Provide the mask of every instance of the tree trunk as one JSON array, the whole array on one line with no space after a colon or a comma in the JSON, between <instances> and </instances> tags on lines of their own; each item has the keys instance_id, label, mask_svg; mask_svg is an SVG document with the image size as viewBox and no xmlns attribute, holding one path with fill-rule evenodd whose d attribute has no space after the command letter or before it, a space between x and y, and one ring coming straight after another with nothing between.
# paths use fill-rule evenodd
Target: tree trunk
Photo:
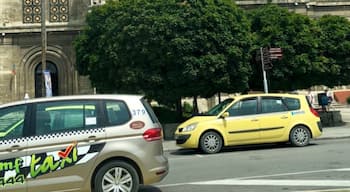
<instances>
[{"instance_id":1,"label":"tree trunk","mask_svg":"<svg viewBox=\"0 0 350 192\"><path fill-rule=\"evenodd\" d=\"M176 107L177 115L176 119L178 122L182 122L183 118L183 113L182 106L181 97L177 99L176 103Z\"/></svg>"},{"instance_id":2,"label":"tree trunk","mask_svg":"<svg viewBox=\"0 0 350 192\"><path fill-rule=\"evenodd\" d=\"M198 113L198 109L197 96L194 96L193 99L193 115L197 115Z\"/></svg>"}]
</instances>

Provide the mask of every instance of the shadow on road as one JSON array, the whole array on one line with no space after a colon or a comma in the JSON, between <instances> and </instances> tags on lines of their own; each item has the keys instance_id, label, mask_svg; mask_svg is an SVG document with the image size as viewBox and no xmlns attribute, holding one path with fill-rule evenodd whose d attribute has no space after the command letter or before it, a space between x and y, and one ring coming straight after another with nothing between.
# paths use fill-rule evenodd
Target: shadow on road
<instances>
[{"instance_id":1,"label":"shadow on road","mask_svg":"<svg viewBox=\"0 0 350 192\"><path fill-rule=\"evenodd\" d=\"M153 186L147 185L141 185L138 192L160 192L162 191L158 188Z\"/></svg>"},{"instance_id":2,"label":"shadow on road","mask_svg":"<svg viewBox=\"0 0 350 192\"><path fill-rule=\"evenodd\" d=\"M269 144L249 145L245 145L239 146L227 147L223 148L221 152L219 153L227 153L239 151L246 151L263 150L272 149L295 148L300 148L298 147L294 147L289 144L283 143L279 143L275 144ZM199 150L193 149L180 149L170 153L170 154L175 155L187 156L196 154L200 154L203 155L204 153L198 149ZM311 147L318 144L312 143L305 147Z\"/></svg>"}]
</instances>

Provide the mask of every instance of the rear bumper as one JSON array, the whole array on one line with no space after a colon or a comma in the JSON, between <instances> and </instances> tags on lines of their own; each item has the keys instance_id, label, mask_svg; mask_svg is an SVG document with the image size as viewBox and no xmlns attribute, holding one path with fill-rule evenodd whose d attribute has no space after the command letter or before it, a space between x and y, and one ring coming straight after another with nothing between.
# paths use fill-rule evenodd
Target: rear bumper
<instances>
[{"instance_id":1,"label":"rear bumper","mask_svg":"<svg viewBox=\"0 0 350 192\"><path fill-rule=\"evenodd\" d=\"M166 177L169 171L169 166L167 158L164 156L159 156L154 160L158 161L159 166L151 169L146 172L148 173L144 173L143 178L143 184L150 184L155 183L160 181L165 177Z\"/></svg>"},{"instance_id":2,"label":"rear bumper","mask_svg":"<svg viewBox=\"0 0 350 192\"><path fill-rule=\"evenodd\" d=\"M318 121L317 124L318 128L320 132L323 132L323 127L321 121Z\"/></svg>"}]
</instances>

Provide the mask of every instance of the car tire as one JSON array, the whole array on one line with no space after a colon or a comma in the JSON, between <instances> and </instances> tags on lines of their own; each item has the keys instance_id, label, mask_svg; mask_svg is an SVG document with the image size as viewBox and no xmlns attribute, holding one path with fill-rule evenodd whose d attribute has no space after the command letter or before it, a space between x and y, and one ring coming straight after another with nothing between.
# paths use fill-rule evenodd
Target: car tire
<instances>
[{"instance_id":1,"label":"car tire","mask_svg":"<svg viewBox=\"0 0 350 192\"><path fill-rule=\"evenodd\" d=\"M128 163L121 161L110 161L103 165L97 172L94 179L94 186L95 186L93 191L98 192L121 191L133 192L137 192L139 188L139 178L137 172L133 166ZM125 189L123 190L117 190L119 189Z\"/></svg>"},{"instance_id":2,"label":"car tire","mask_svg":"<svg viewBox=\"0 0 350 192\"><path fill-rule=\"evenodd\" d=\"M220 152L223 146L223 141L221 136L217 133L213 131L210 131L203 134L200 139L200 148L203 152L208 154L212 154Z\"/></svg>"},{"instance_id":3,"label":"car tire","mask_svg":"<svg viewBox=\"0 0 350 192\"><path fill-rule=\"evenodd\" d=\"M293 146L295 146L300 147L308 145L310 141L311 135L309 129L304 126L297 126L293 128L290 133L290 141Z\"/></svg>"}]
</instances>

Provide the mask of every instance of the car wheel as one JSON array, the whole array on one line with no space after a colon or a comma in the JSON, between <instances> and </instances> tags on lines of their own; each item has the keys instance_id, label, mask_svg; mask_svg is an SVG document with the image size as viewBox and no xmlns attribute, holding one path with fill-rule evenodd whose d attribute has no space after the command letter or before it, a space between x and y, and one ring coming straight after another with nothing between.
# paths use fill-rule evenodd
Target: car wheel
<instances>
[{"instance_id":1,"label":"car wheel","mask_svg":"<svg viewBox=\"0 0 350 192\"><path fill-rule=\"evenodd\" d=\"M105 164L98 170L94 179L94 183L95 189L92 191L101 192L112 192L116 191L121 192L137 192L139 188L139 178L137 172L134 167L129 164L125 162L119 161L112 161Z\"/></svg>"},{"instance_id":2,"label":"car wheel","mask_svg":"<svg viewBox=\"0 0 350 192\"><path fill-rule=\"evenodd\" d=\"M308 145L311 137L310 131L306 127L302 126L297 126L293 128L290 133L290 141L293 146L297 146L299 147Z\"/></svg>"},{"instance_id":3,"label":"car wheel","mask_svg":"<svg viewBox=\"0 0 350 192\"><path fill-rule=\"evenodd\" d=\"M200 139L200 148L204 153L211 154L219 152L222 149L223 143L221 136L217 133L212 131L210 131L203 134Z\"/></svg>"}]
</instances>

